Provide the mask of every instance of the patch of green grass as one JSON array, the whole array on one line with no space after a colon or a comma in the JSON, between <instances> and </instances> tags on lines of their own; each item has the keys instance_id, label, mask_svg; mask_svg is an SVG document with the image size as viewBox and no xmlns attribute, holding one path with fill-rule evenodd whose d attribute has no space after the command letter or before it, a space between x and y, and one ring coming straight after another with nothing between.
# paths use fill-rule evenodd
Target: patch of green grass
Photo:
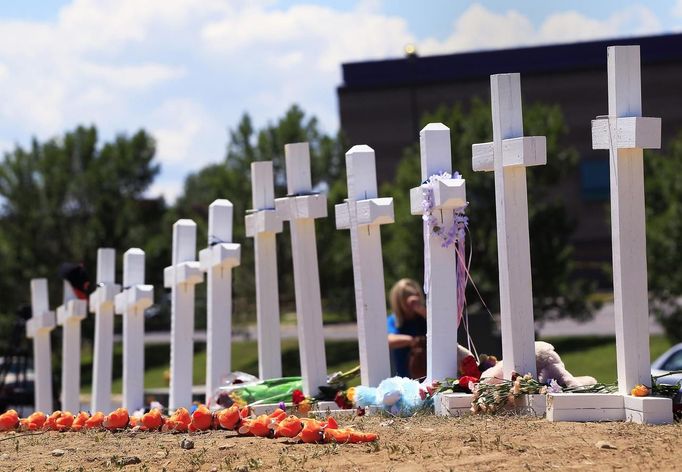
<instances>
[{"instance_id":1,"label":"patch of green grass","mask_svg":"<svg viewBox=\"0 0 682 472\"><path fill-rule=\"evenodd\" d=\"M542 339L553 344L569 371L575 375L591 375L601 382L610 383L615 381L617 376L615 337L588 336L586 337L554 337ZM164 377L164 372L169 369L170 349L168 345L152 345L145 348L145 388L165 387L168 385ZM326 341L326 354L329 373L348 370L359 364L358 343L354 341ZM258 375L257 343L253 341L232 343L232 369ZM283 376L300 375L300 363L297 340L283 340L282 348ZM206 354L204 344L195 344L193 379L195 385L205 384ZM114 350L114 378L112 389L114 393L120 393L122 389L122 344L116 344ZM82 358L82 388L85 393L91 390L92 363L91 352L84 350ZM651 357L652 361L672 346L664 336L652 336L650 340ZM360 379L356 379L351 385L357 385Z\"/></svg>"},{"instance_id":2,"label":"patch of green grass","mask_svg":"<svg viewBox=\"0 0 682 472\"><path fill-rule=\"evenodd\" d=\"M170 355L170 349L168 345L152 345L145 348L145 364L148 368L145 372L145 388L159 388L168 386L163 373L169 369ZM326 354L329 373L349 370L359 364L359 353L356 341L327 341L326 346ZM258 375L258 358L257 343L253 341L232 343L232 369ZM300 375L300 361L298 349L298 344L296 340L283 340L282 348L283 376L290 376ZM205 384L206 360L205 344L195 344L195 350L193 366L193 385ZM120 393L122 389L122 348L120 344L116 344L114 350L114 379L112 385L112 393ZM82 361L82 392L90 392L91 388L92 368L91 354L83 354Z\"/></svg>"},{"instance_id":3,"label":"patch of green grass","mask_svg":"<svg viewBox=\"0 0 682 472\"><path fill-rule=\"evenodd\" d=\"M543 340L553 344L567 368L575 376L588 375L595 377L599 382L610 383L615 382L617 377L615 337L588 336L590 337L551 337ZM655 359L672 346L668 339L662 336L651 336L650 341L651 361Z\"/></svg>"}]
</instances>

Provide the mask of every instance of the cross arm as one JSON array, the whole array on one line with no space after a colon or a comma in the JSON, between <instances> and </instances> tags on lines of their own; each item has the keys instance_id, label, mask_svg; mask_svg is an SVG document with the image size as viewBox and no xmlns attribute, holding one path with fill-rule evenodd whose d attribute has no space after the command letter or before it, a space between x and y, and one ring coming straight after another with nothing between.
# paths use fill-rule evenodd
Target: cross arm
<instances>
[{"instance_id":1,"label":"cross arm","mask_svg":"<svg viewBox=\"0 0 682 472\"><path fill-rule=\"evenodd\" d=\"M434 210L441 209L451 209L460 208L466 205L466 195L465 180L461 178L457 179L447 179L435 180L433 186ZM423 214L423 188L421 186L410 189L411 215L419 215Z\"/></svg>"},{"instance_id":2,"label":"cross arm","mask_svg":"<svg viewBox=\"0 0 682 472\"><path fill-rule=\"evenodd\" d=\"M633 148L648 149L660 149L661 145L661 118L649 117L620 117L618 118L603 118L592 120L592 145L593 149L610 149L612 146L618 149L629 149ZM611 127L609 123L615 121L615 127Z\"/></svg>"},{"instance_id":3,"label":"cross arm","mask_svg":"<svg viewBox=\"0 0 682 472\"><path fill-rule=\"evenodd\" d=\"M42 313L27 320L26 325L27 336L32 339L38 332L43 331L51 331L55 326L56 322L55 313L52 311L47 311Z\"/></svg>"},{"instance_id":4,"label":"cross arm","mask_svg":"<svg viewBox=\"0 0 682 472\"><path fill-rule=\"evenodd\" d=\"M77 299L67 301L64 305L59 306L56 313L57 323L61 325L70 320L82 321L87 315L87 303L85 300Z\"/></svg>"},{"instance_id":5,"label":"cross arm","mask_svg":"<svg viewBox=\"0 0 682 472\"><path fill-rule=\"evenodd\" d=\"M199 261L190 261L186 262L183 262L175 266L166 267L164 270L164 288L171 288L176 285L187 284L195 285L203 282L203 273L201 269Z\"/></svg>"},{"instance_id":6,"label":"cross arm","mask_svg":"<svg viewBox=\"0 0 682 472\"><path fill-rule=\"evenodd\" d=\"M325 195L321 194L311 194L309 195L300 195L277 198L275 201L275 209L280 220L285 221L310 218L314 219L319 218L323 218L327 216L327 200Z\"/></svg>"},{"instance_id":7,"label":"cross arm","mask_svg":"<svg viewBox=\"0 0 682 472\"><path fill-rule=\"evenodd\" d=\"M202 271L207 271L216 266L221 266L227 269L230 269L239 265L240 263L240 259L241 245L236 243L219 243L202 250L199 252L200 267Z\"/></svg>"},{"instance_id":8,"label":"cross arm","mask_svg":"<svg viewBox=\"0 0 682 472\"><path fill-rule=\"evenodd\" d=\"M355 205L358 226L379 225L394 223L394 210L392 197L386 197L384 198L378 198L354 201L347 201L343 203L335 205L335 209L336 225L337 229L349 229L351 225L350 218L350 205Z\"/></svg>"},{"instance_id":9,"label":"cross arm","mask_svg":"<svg viewBox=\"0 0 682 472\"><path fill-rule=\"evenodd\" d=\"M94 313L99 308L103 305L111 304L113 305L115 297L120 291L121 288L119 284L107 282L108 283L100 283L94 292L89 297L89 310Z\"/></svg>"},{"instance_id":10,"label":"cross arm","mask_svg":"<svg viewBox=\"0 0 682 472\"><path fill-rule=\"evenodd\" d=\"M546 164L546 138L543 136L526 136L506 139L502 141L503 167L518 166L524 166L526 167ZM494 171L494 147L493 142L489 142L472 145L472 166L474 171Z\"/></svg>"},{"instance_id":11,"label":"cross arm","mask_svg":"<svg viewBox=\"0 0 682 472\"><path fill-rule=\"evenodd\" d=\"M245 218L245 228L247 237L255 237L257 234L266 232L275 233L281 233L283 228L282 221L277 214L276 210L272 209L254 209L249 211Z\"/></svg>"},{"instance_id":12,"label":"cross arm","mask_svg":"<svg viewBox=\"0 0 682 472\"><path fill-rule=\"evenodd\" d=\"M131 309L144 310L153 304L153 285L134 285L124 290L115 296L115 312L118 314L124 314L127 309Z\"/></svg>"}]
</instances>

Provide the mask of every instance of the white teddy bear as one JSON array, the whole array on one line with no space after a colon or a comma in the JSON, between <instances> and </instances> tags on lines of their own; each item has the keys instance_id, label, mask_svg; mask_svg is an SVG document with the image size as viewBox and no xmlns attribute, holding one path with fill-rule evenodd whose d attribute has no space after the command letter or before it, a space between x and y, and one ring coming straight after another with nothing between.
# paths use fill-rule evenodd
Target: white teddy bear
<instances>
[{"instance_id":1,"label":"white teddy bear","mask_svg":"<svg viewBox=\"0 0 682 472\"><path fill-rule=\"evenodd\" d=\"M536 341L535 346L537 378L540 383L546 383L553 379L557 381L562 387L576 387L597 384L596 379L590 376L581 376L575 377L566 369L564 364L552 345L546 342ZM494 366L484 371L481 376L481 380L488 379L492 379L488 382L495 383L494 379L503 379L503 360L497 362ZM526 373L518 372L522 375Z\"/></svg>"}]
</instances>

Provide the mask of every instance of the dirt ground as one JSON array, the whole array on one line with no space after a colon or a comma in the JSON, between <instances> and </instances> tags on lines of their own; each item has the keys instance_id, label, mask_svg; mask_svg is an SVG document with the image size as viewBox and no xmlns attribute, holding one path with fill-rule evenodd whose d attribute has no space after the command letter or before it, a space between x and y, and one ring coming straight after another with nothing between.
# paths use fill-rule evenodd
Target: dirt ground
<instances>
[{"instance_id":1,"label":"dirt ground","mask_svg":"<svg viewBox=\"0 0 682 472\"><path fill-rule=\"evenodd\" d=\"M217 431L189 435L177 434L130 432L45 433L33 436L23 436L13 433L0 433L0 471L79 471L83 470L174 471L328 470L333 471L391 470L396 471L421 470L513 471L518 470L682 470L682 424L649 426L621 423L584 424L574 423L550 423L544 420L521 417L492 417L438 418L430 415L401 420L376 416L339 420L342 427L351 424L358 429L377 432L381 437L377 443L353 445L292 444L283 440L237 437L231 432ZM179 444L186 437L194 442L194 449L182 449Z\"/></svg>"}]
</instances>

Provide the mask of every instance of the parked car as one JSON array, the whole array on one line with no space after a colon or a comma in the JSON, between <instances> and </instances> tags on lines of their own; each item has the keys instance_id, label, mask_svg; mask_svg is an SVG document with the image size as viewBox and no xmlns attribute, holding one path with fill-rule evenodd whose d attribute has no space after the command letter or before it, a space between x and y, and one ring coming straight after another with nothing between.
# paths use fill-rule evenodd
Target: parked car
<instances>
[{"instance_id":1,"label":"parked car","mask_svg":"<svg viewBox=\"0 0 682 472\"><path fill-rule=\"evenodd\" d=\"M0 356L0 412L3 412L10 407L23 413L22 406L33 405L34 385L34 373L31 359L14 357L8 358Z\"/></svg>"},{"instance_id":2,"label":"parked car","mask_svg":"<svg viewBox=\"0 0 682 472\"><path fill-rule=\"evenodd\" d=\"M653 377L673 371L682 371L682 342L672 347L653 362L651 366L651 373ZM682 381L682 373L662 377L658 381L663 384L675 385Z\"/></svg>"}]
</instances>

